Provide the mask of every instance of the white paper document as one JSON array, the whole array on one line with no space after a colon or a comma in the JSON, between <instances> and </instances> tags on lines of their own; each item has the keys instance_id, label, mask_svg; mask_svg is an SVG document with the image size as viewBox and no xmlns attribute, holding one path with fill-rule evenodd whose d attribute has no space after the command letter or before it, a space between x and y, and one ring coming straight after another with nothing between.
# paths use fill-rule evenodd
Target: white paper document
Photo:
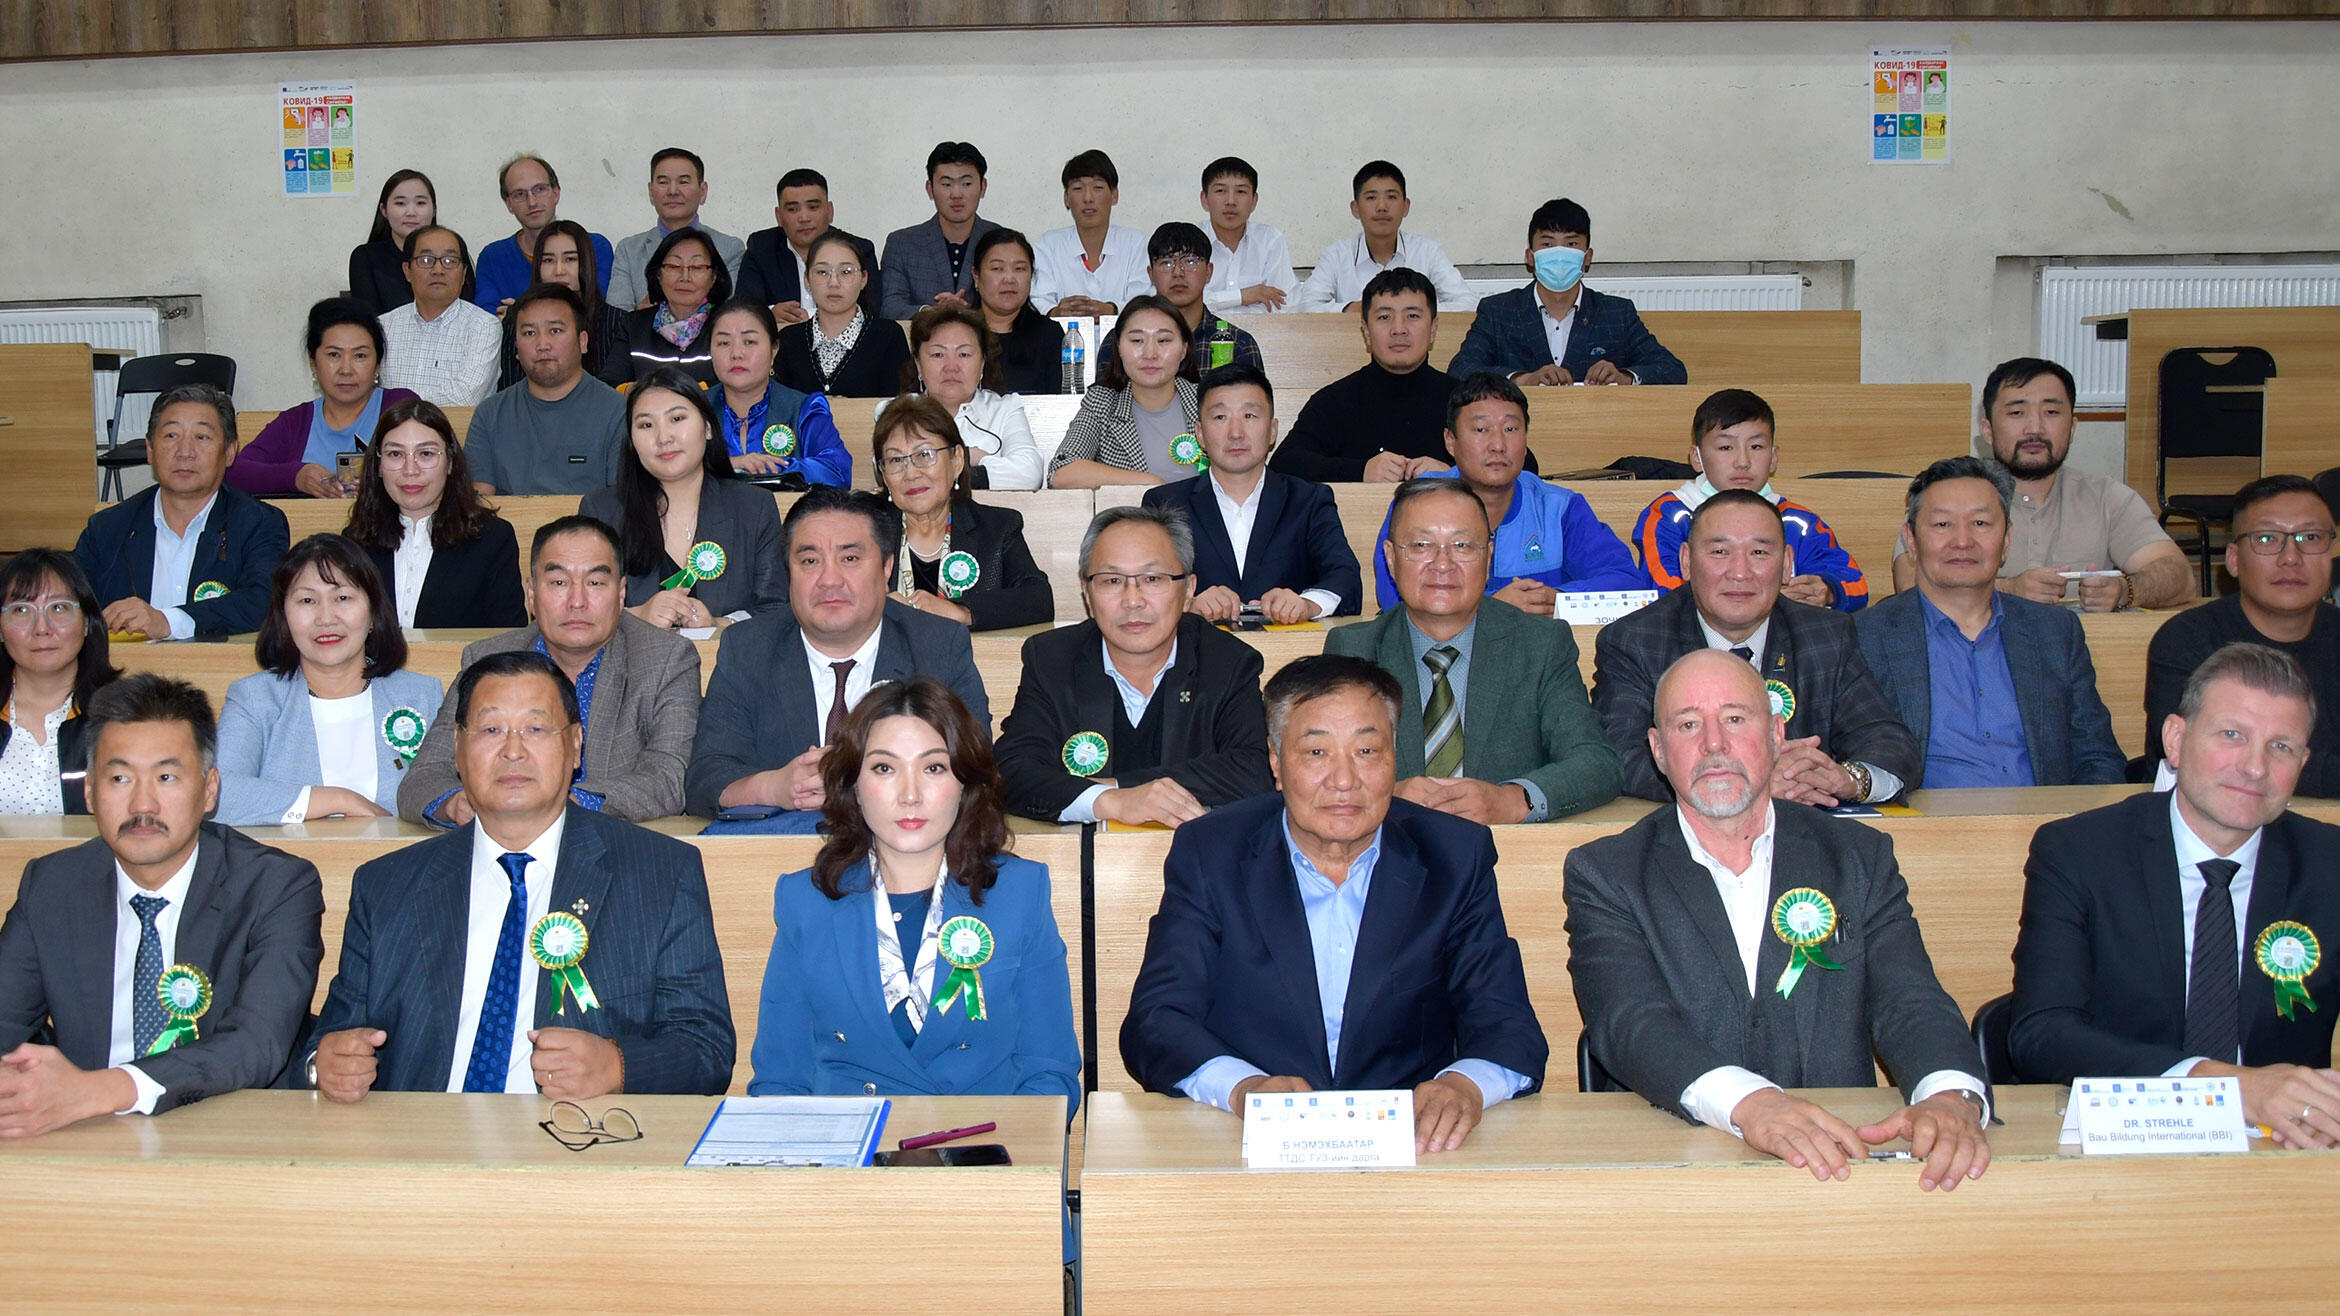
<instances>
[{"instance_id":1,"label":"white paper document","mask_svg":"<svg viewBox=\"0 0 2340 1316\"><path fill-rule=\"evenodd\" d=\"M800 1166L853 1167L869 1165L890 1111L890 1101L878 1098L776 1097L729 1097L723 1101L685 1163L690 1166Z\"/></svg>"}]
</instances>

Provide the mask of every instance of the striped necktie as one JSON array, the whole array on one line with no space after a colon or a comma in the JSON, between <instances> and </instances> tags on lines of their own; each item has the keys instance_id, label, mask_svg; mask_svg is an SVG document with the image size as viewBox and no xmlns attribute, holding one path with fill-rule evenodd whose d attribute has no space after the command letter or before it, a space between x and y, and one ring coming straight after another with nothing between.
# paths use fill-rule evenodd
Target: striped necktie
<instances>
[{"instance_id":1,"label":"striped necktie","mask_svg":"<svg viewBox=\"0 0 2340 1316\"><path fill-rule=\"evenodd\" d=\"M1458 649L1448 645L1440 645L1430 649L1422 658L1433 674L1431 693L1422 713L1426 754L1426 771L1430 776L1449 777L1459 775L1464 753L1462 710L1454 695L1447 673L1460 656Z\"/></svg>"}]
</instances>

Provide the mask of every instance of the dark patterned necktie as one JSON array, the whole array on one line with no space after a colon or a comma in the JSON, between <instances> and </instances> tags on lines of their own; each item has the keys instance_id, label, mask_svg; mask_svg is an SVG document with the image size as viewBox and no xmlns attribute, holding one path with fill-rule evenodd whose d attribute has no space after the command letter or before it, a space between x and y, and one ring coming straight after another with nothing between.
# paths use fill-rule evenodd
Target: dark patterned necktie
<instances>
[{"instance_id":1,"label":"dark patterned necktie","mask_svg":"<svg viewBox=\"0 0 2340 1316\"><path fill-rule=\"evenodd\" d=\"M1427 774L1436 777L1452 777L1458 775L1464 754L1462 712L1447 675L1453 663L1459 659L1459 650L1446 644L1430 648L1422 660L1433 672L1432 692L1423 710L1423 720Z\"/></svg>"},{"instance_id":2,"label":"dark patterned necktie","mask_svg":"<svg viewBox=\"0 0 2340 1316\"><path fill-rule=\"evenodd\" d=\"M855 660L848 659L830 663L835 679L834 692L824 731L824 744L834 744L838 739L849 711L846 698L846 687L849 674L855 664Z\"/></svg>"},{"instance_id":3,"label":"dark patterned necktie","mask_svg":"<svg viewBox=\"0 0 2340 1316\"><path fill-rule=\"evenodd\" d=\"M132 986L133 1000L134 1054L145 1056L165 1026L167 1013L158 995L158 984L164 968L157 919L170 902L160 897L141 894L130 897L129 903L141 922L140 937L136 953Z\"/></svg>"},{"instance_id":4,"label":"dark patterned necktie","mask_svg":"<svg viewBox=\"0 0 2340 1316\"><path fill-rule=\"evenodd\" d=\"M2214 859L2198 864L2206 884L2196 914L2183 1043L2186 1052L2225 1063L2235 1063L2239 1053L2239 980L2240 956L2230 886L2241 865L2232 860Z\"/></svg>"}]
</instances>

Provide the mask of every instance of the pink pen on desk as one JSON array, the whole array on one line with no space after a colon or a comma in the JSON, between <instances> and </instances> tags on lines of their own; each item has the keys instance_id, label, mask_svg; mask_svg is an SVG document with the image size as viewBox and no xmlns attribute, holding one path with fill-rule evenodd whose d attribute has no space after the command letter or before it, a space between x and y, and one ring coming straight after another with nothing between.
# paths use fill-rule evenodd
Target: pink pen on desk
<instances>
[{"instance_id":1,"label":"pink pen on desk","mask_svg":"<svg viewBox=\"0 0 2340 1316\"><path fill-rule=\"evenodd\" d=\"M902 1150L912 1150L940 1144L979 1134L991 1132L997 1128L996 1122L985 1122L980 1124L956 1129L928 1133L900 1140L897 1146Z\"/></svg>"}]
</instances>

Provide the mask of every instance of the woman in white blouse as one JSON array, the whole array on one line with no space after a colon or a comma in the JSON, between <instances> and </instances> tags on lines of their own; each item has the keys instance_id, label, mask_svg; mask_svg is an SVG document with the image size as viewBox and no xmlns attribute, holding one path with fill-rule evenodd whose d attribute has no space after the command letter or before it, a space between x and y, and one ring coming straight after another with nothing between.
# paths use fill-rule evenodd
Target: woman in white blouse
<instances>
[{"instance_id":1,"label":"woman in white blouse","mask_svg":"<svg viewBox=\"0 0 2340 1316\"><path fill-rule=\"evenodd\" d=\"M993 391L999 377L997 344L981 312L969 308L937 306L920 311L910 322L910 344L922 391L952 412L972 464L972 487L1006 490L1032 490L1041 487L1044 470L1038 447L1025 415L1022 396Z\"/></svg>"},{"instance_id":2,"label":"woman in white blouse","mask_svg":"<svg viewBox=\"0 0 2340 1316\"><path fill-rule=\"evenodd\" d=\"M87 813L83 785L87 748L83 741L82 708L97 689L121 675L110 663L108 638L96 597L83 572L70 555L53 549L28 549L0 566L0 723L0 814Z\"/></svg>"},{"instance_id":3,"label":"woman in white blouse","mask_svg":"<svg viewBox=\"0 0 2340 1316\"><path fill-rule=\"evenodd\" d=\"M398 624L405 629L516 629L527 624L515 531L479 497L447 415L433 403L415 398L386 408L365 458L345 535L365 550L390 591Z\"/></svg>"},{"instance_id":4,"label":"woman in white blouse","mask_svg":"<svg viewBox=\"0 0 2340 1316\"><path fill-rule=\"evenodd\" d=\"M444 696L437 679L403 670L408 651L380 575L360 547L339 535L314 535L291 547L274 574L270 607L254 650L261 673L236 681L227 692L219 720L217 821L233 826L280 825L328 816L375 817L394 814L397 788Z\"/></svg>"}]
</instances>

